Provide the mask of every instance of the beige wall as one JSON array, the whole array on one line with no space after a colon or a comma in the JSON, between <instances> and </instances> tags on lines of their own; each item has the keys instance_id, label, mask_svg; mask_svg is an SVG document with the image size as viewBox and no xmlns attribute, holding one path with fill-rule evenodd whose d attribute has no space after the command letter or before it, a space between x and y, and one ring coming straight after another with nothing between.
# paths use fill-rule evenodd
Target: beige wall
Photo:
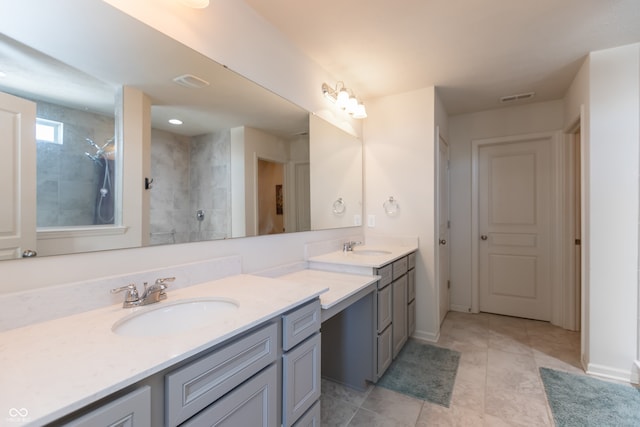
<instances>
[{"instance_id":1,"label":"beige wall","mask_svg":"<svg viewBox=\"0 0 640 427\"><path fill-rule=\"evenodd\" d=\"M435 87L419 90L377 99L367 104L368 116L364 131L365 175L365 225L369 214L375 216L375 228L365 227L366 237L383 235L419 236L419 251L416 264L416 337L428 340L436 340L439 333L438 306L438 292L436 284L435 241L435 125L440 124L443 129L447 127L443 108L437 99ZM400 210L396 216L388 216L383 209L383 202L392 196L399 202ZM436 119L443 121L436 124Z\"/></svg>"}]
</instances>

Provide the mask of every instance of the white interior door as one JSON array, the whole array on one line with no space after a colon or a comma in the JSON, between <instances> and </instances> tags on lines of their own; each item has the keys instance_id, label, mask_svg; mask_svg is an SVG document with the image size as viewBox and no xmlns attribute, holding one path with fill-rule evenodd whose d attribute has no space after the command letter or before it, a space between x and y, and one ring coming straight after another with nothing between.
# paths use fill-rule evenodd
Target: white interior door
<instances>
[{"instance_id":1,"label":"white interior door","mask_svg":"<svg viewBox=\"0 0 640 427\"><path fill-rule=\"evenodd\" d=\"M551 137L517 138L504 138L498 143L480 145L478 149L478 189L478 258L479 305L480 311L549 321L551 314L550 287L550 209L552 200L551 185Z\"/></svg>"},{"instance_id":2,"label":"white interior door","mask_svg":"<svg viewBox=\"0 0 640 427\"><path fill-rule=\"evenodd\" d=\"M36 147L35 138L36 104L26 100L0 92L0 149L2 153L0 157L0 201L0 259L13 259L25 256L34 256L36 247Z\"/></svg>"},{"instance_id":3,"label":"white interior door","mask_svg":"<svg viewBox=\"0 0 640 427\"><path fill-rule=\"evenodd\" d=\"M439 305L440 321L441 324L449 310L450 302L450 267L449 220L449 155L448 146L445 140L439 135L438 178L438 234L439 246L438 255Z\"/></svg>"}]
</instances>

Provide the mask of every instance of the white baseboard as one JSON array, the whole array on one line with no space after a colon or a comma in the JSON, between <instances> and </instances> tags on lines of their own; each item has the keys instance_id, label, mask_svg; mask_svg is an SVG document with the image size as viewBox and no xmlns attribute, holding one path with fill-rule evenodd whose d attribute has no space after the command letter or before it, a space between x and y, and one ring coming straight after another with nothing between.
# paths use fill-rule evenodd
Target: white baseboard
<instances>
[{"instance_id":1,"label":"white baseboard","mask_svg":"<svg viewBox=\"0 0 640 427\"><path fill-rule=\"evenodd\" d=\"M589 363L587 366L586 373L593 376L611 380L626 382L634 382L634 378L638 376L632 374L631 370L624 370L610 367L606 366ZM637 378L635 380L637 383Z\"/></svg>"},{"instance_id":2,"label":"white baseboard","mask_svg":"<svg viewBox=\"0 0 640 427\"><path fill-rule=\"evenodd\" d=\"M471 313L471 308L467 306L453 304L451 305L450 306L450 311L461 312L467 313Z\"/></svg>"},{"instance_id":3,"label":"white baseboard","mask_svg":"<svg viewBox=\"0 0 640 427\"><path fill-rule=\"evenodd\" d=\"M437 343L439 339L440 334L439 331L435 334L430 332L420 331L416 330L411 337L416 339L433 343Z\"/></svg>"}]
</instances>

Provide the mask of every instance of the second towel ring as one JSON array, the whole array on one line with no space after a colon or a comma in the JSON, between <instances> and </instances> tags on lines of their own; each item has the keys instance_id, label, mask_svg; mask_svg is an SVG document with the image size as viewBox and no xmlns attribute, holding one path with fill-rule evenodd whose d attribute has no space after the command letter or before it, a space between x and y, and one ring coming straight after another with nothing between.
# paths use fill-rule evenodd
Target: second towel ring
<instances>
[{"instance_id":1,"label":"second towel ring","mask_svg":"<svg viewBox=\"0 0 640 427\"><path fill-rule=\"evenodd\" d=\"M383 207L387 215L393 216L397 214L399 209L399 205L392 195L383 203Z\"/></svg>"},{"instance_id":2,"label":"second towel ring","mask_svg":"<svg viewBox=\"0 0 640 427\"><path fill-rule=\"evenodd\" d=\"M333 213L339 215L343 214L346 210L346 205L341 197L340 196L333 204Z\"/></svg>"}]
</instances>

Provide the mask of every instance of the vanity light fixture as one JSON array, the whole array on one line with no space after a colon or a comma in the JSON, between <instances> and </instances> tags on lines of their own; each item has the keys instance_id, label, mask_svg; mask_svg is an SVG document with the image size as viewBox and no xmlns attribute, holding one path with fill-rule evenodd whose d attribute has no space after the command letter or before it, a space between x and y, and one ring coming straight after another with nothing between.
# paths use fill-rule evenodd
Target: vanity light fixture
<instances>
[{"instance_id":1,"label":"vanity light fixture","mask_svg":"<svg viewBox=\"0 0 640 427\"><path fill-rule=\"evenodd\" d=\"M358 100L354 93L344 85L344 83L340 81L336 85L334 89L326 83L322 83L322 92L325 97L337 105L336 106L350 114L353 118L362 119L367 117L365 106L362 102Z\"/></svg>"},{"instance_id":2,"label":"vanity light fixture","mask_svg":"<svg viewBox=\"0 0 640 427\"><path fill-rule=\"evenodd\" d=\"M181 120L177 119L169 119L168 122L173 125L181 125L184 123Z\"/></svg>"},{"instance_id":3,"label":"vanity light fixture","mask_svg":"<svg viewBox=\"0 0 640 427\"><path fill-rule=\"evenodd\" d=\"M205 8L209 6L209 0L179 0L180 2L186 6L197 9L201 9Z\"/></svg>"}]
</instances>

